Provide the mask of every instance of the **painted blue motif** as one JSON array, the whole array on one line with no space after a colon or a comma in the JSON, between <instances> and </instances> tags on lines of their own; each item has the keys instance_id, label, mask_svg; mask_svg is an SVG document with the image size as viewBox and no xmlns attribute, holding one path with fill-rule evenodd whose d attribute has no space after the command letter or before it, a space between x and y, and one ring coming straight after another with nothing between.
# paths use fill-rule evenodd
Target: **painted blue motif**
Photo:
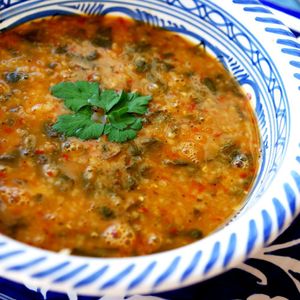
<instances>
[{"instance_id":1,"label":"painted blue motif","mask_svg":"<svg viewBox=\"0 0 300 300\"><path fill-rule=\"evenodd\" d=\"M200 251L198 251L194 256L191 262L183 273L180 279L181 283L182 282L191 275L193 271L194 271L200 260L202 255L202 252Z\"/></svg>"},{"instance_id":2,"label":"painted blue motif","mask_svg":"<svg viewBox=\"0 0 300 300\"><path fill-rule=\"evenodd\" d=\"M117 284L121 281L129 274L130 274L133 269L134 269L135 265L132 264L127 267L118 274L114 276L103 284L101 287L101 290L104 290L108 288L109 287L115 286Z\"/></svg>"},{"instance_id":3,"label":"painted blue motif","mask_svg":"<svg viewBox=\"0 0 300 300\"><path fill-rule=\"evenodd\" d=\"M175 300L198 300L199 294L204 299L219 299L226 300L241 299L245 300L251 297L258 297L252 299L271 299L279 296L286 300L297 300L300 293L300 279L299 275L300 261L300 216L289 229L274 242L272 246L267 247L254 258L250 259L245 263L234 269L214 278L199 284L171 292L162 293L152 295L158 298L155 299L149 297L137 298L131 300L158 300L162 299ZM70 296L51 292L45 292L43 297L42 292L36 292L25 287L4 279L0 279L0 300L87 300L99 300L99 297L76 296L76 298L71 298ZM117 300L125 299L130 300L131 297L121 297ZM22 295L21 299L18 295ZM282 262L279 265L278 261Z\"/></svg>"},{"instance_id":4,"label":"painted blue motif","mask_svg":"<svg viewBox=\"0 0 300 300\"><path fill-rule=\"evenodd\" d=\"M34 266L47 259L44 255L43 257L42 257L32 260L29 261L21 264L14 265L8 268L10 269L7 270L16 271L22 270L33 267Z\"/></svg>"},{"instance_id":5,"label":"painted blue motif","mask_svg":"<svg viewBox=\"0 0 300 300\"><path fill-rule=\"evenodd\" d=\"M0 0L0 9L2 9L10 7L20 3L23 2L28 1L26 0Z\"/></svg>"},{"instance_id":6,"label":"painted blue motif","mask_svg":"<svg viewBox=\"0 0 300 300\"><path fill-rule=\"evenodd\" d=\"M204 269L204 273L208 273L217 261L219 256L220 250L220 242L216 242L211 252L211 255Z\"/></svg>"},{"instance_id":7,"label":"painted blue motif","mask_svg":"<svg viewBox=\"0 0 300 300\"><path fill-rule=\"evenodd\" d=\"M128 287L128 291L134 288L140 284L144 279L145 278L151 273L154 268L156 264L155 260L154 262L150 263L137 277L133 280L131 282Z\"/></svg>"},{"instance_id":8,"label":"painted blue motif","mask_svg":"<svg viewBox=\"0 0 300 300\"><path fill-rule=\"evenodd\" d=\"M158 277L154 283L153 288L157 287L159 285L163 282L170 276L172 275L172 274L176 269L181 258L177 256L174 259L171 263L162 274Z\"/></svg>"},{"instance_id":9,"label":"painted blue motif","mask_svg":"<svg viewBox=\"0 0 300 300\"><path fill-rule=\"evenodd\" d=\"M230 263L233 257L235 250L236 250L237 238L235 233L233 233L230 238L228 246L224 260L223 265L224 269Z\"/></svg>"},{"instance_id":10,"label":"painted blue motif","mask_svg":"<svg viewBox=\"0 0 300 300\"><path fill-rule=\"evenodd\" d=\"M99 270L86 277L78 282L74 285L74 288L77 288L91 284L97 280L107 271L108 267L109 266L104 266Z\"/></svg>"},{"instance_id":11,"label":"painted blue motif","mask_svg":"<svg viewBox=\"0 0 300 300\"><path fill-rule=\"evenodd\" d=\"M265 245L267 243L270 237L272 229L272 220L269 214L266 210L263 210L262 213L263 224L264 230L264 234L263 236Z\"/></svg>"}]
</instances>

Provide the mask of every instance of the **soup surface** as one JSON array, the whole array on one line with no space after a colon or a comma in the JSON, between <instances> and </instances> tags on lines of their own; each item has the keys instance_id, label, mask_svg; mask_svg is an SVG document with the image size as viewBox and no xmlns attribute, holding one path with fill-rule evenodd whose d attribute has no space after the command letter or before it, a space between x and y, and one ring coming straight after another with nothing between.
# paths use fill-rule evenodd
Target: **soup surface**
<instances>
[{"instance_id":1,"label":"soup surface","mask_svg":"<svg viewBox=\"0 0 300 300\"><path fill-rule=\"evenodd\" d=\"M0 232L13 238L31 245L56 251L67 249L71 254L104 257L134 256L163 251L182 246L202 238L217 228L239 209L251 187L258 168L259 140L256 120L246 97L237 84L217 61L208 55L203 47L192 44L176 34L127 19L114 17L72 17L51 18L29 23L1 34L0 51ZM79 81L98 82L103 89L123 90L153 96L143 117L143 127L134 139L122 143L112 142L104 135L96 139L84 140L74 137L67 137L53 128L58 116L69 113L63 102L51 94L50 88L61 82L74 82Z\"/></svg>"}]
</instances>

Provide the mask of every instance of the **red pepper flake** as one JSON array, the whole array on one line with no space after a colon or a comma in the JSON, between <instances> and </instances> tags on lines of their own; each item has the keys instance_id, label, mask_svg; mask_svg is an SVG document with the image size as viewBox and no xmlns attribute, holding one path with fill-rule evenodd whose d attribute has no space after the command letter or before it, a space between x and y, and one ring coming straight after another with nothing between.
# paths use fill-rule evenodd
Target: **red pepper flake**
<instances>
[{"instance_id":1,"label":"red pepper flake","mask_svg":"<svg viewBox=\"0 0 300 300\"><path fill-rule=\"evenodd\" d=\"M128 167L131 163L131 158L130 157L126 157L125 160L126 167L127 165Z\"/></svg>"},{"instance_id":2,"label":"red pepper flake","mask_svg":"<svg viewBox=\"0 0 300 300\"><path fill-rule=\"evenodd\" d=\"M222 184L223 191L226 193L228 193L228 188L223 185Z\"/></svg>"},{"instance_id":3,"label":"red pepper flake","mask_svg":"<svg viewBox=\"0 0 300 300\"><path fill-rule=\"evenodd\" d=\"M6 173L2 171L0 171L0 178L5 178L6 177Z\"/></svg>"},{"instance_id":4,"label":"red pepper flake","mask_svg":"<svg viewBox=\"0 0 300 300\"><path fill-rule=\"evenodd\" d=\"M54 175L52 171L48 171L47 174L49 177L53 177Z\"/></svg>"},{"instance_id":5,"label":"red pepper flake","mask_svg":"<svg viewBox=\"0 0 300 300\"><path fill-rule=\"evenodd\" d=\"M139 210L141 213L147 213L149 211L148 208L144 207L140 207Z\"/></svg>"},{"instance_id":6,"label":"red pepper flake","mask_svg":"<svg viewBox=\"0 0 300 300\"><path fill-rule=\"evenodd\" d=\"M35 151L36 156L37 155L44 154L45 153L44 150L38 149L36 150Z\"/></svg>"},{"instance_id":7,"label":"red pepper flake","mask_svg":"<svg viewBox=\"0 0 300 300\"><path fill-rule=\"evenodd\" d=\"M197 104L198 103L194 102L190 104L188 108L188 109L190 112L194 111L197 105Z\"/></svg>"},{"instance_id":8,"label":"red pepper flake","mask_svg":"<svg viewBox=\"0 0 300 300\"><path fill-rule=\"evenodd\" d=\"M176 236L174 235L178 235L178 229L174 227L172 228L171 228L169 232L171 233L169 234Z\"/></svg>"},{"instance_id":9,"label":"red pepper flake","mask_svg":"<svg viewBox=\"0 0 300 300\"><path fill-rule=\"evenodd\" d=\"M218 99L219 102L224 102L225 99L226 101L226 97L224 96L219 96Z\"/></svg>"},{"instance_id":10,"label":"red pepper flake","mask_svg":"<svg viewBox=\"0 0 300 300\"><path fill-rule=\"evenodd\" d=\"M69 160L69 155L67 154L63 154L62 156L65 160Z\"/></svg>"},{"instance_id":11,"label":"red pepper flake","mask_svg":"<svg viewBox=\"0 0 300 300\"><path fill-rule=\"evenodd\" d=\"M14 130L13 129L9 127L6 127L2 130L6 133L9 134L13 132Z\"/></svg>"},{"instance_id":12,"label":"red pepper flake","mask_svg":"<svg viewBox=\"0 0 300 300\"><path fill-rule=\"evenodd\" d=\"M167 152L167 157L170 159L180 159L180 155L177 153L173 152L169 152L168 154Z\"/></svg>"},{"instance_id":13,"label":"red pepper flake","mask_svg":"<svg viewBox=\"0 0 300 300\"><path fill-rule=\"evenodd\" d=\"M193 126L192 128L191 126L191 131L194 133L199 133L201 130L201 128Z\"/></svg>"},{"instance_id":14,"label":"red pepper flake","mask_svg":"<svg viewBox=\"0 0 300 300\"><path fill-rule=\"evenodd\" d=\"M215 132L213 135L214 137L218 137L221 136L223 132L219 131Z\"/></svg>"},{"instance_id":15,"label":"red pepper flake","mask_svg":"<svg viewBox=\"0 0 300 300\"><path fill-rule=\"evenodd\" d=\"M93 74L88 74L87 76L87 80L90 81L93 79L94 74L92 73Z\"/></svg>"},{"instance_id":16,"label":"red pepper flake","mask_svg":"<svg viewBox=\"0 0 300 300\"><path fill-rule=\"evenodd\" d=\"M24 124L24 120L25 119L21 118L17 120L16 123L17 126L20 126Z\"/></svg>"},{"instance_id":17,"label":"red pepper flake","mask_svg":"<svg viewBox=\"0 0 300 300\"><path fill-rule=\"evenodd\" d=\"M194 181L191 183L191 187L199 192L199 193L204 191L205 190L205 186L202 184Z\"/></svg>"},{"instance_id":18,"label":"red pepper flake","mask_svg":"<svg viewBox=\"0 0 300 300\"><path fill-rule=\"evenodd\" d=\"M248 174L246 173L240 173L240 178L244 178L243 179L248 177Z\"/></svg>"}]
</instances>

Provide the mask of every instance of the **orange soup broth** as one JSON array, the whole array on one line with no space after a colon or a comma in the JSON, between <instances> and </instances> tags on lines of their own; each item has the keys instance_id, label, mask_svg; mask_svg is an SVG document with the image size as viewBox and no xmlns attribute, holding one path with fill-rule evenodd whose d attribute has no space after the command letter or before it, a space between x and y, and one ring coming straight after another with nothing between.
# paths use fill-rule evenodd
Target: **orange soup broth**
<instances>
[{"instance_id":1,"label":"orange soup broth","mask_svg":"<svg viewBox=\"0 0 300 300\"><path fill-rule=\"evenodd\" d=\"M0 47L0 232L28 244L55 251L67 249L73 254L108 257L142 255L183 246L204 237L226 222L242 205L250 190L258 169L260 143L256 118L244 93L220 63L206 53L204 49L189 42L176 34L127 19L114 17L73 17L51 18L26 24L1 34ZM73 137L67 138L57 133L52 127L59 115L69 112L62 102L50 94L50 87L60 82L79 80L97 82L105 89L133 91L152 96L143 124L136 139L121 144L109 142L104 135L96 140L83 141Z\"/></svg>"}]
</instances>

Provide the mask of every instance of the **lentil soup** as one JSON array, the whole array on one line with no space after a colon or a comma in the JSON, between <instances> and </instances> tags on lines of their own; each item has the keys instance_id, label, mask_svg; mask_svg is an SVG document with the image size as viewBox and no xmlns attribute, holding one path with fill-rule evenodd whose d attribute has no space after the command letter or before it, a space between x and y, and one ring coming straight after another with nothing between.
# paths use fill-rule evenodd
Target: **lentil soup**
<instances>
[{"instance_id":1,"label":"lentil soup","mask_svg":"<svg viewBox=\"0 0 300 300\"><path fill-rule=\"evenodd\" d=\"M176 34L128 19L115 17L104 17L62 16L28 23L1 34L0 51L0 232L25 243L54 251L66 249L72 254L101 257L114 257L142 255L180 247L202 238L226 222L241 206L250 190L257 171L260 145L256 119L246 96L235 81L218 61L207 54L204 48L193 44ZM110 141L107 136L84 140L61 133L53 126L60 115L70 113L69 109L49 92L52 86L62 82L75 82L79 81L96 82L104 89L133 92L151 96L147 111L142 117L142 126L136 137L121 143Z\"/></svg>"}]
</instances>

